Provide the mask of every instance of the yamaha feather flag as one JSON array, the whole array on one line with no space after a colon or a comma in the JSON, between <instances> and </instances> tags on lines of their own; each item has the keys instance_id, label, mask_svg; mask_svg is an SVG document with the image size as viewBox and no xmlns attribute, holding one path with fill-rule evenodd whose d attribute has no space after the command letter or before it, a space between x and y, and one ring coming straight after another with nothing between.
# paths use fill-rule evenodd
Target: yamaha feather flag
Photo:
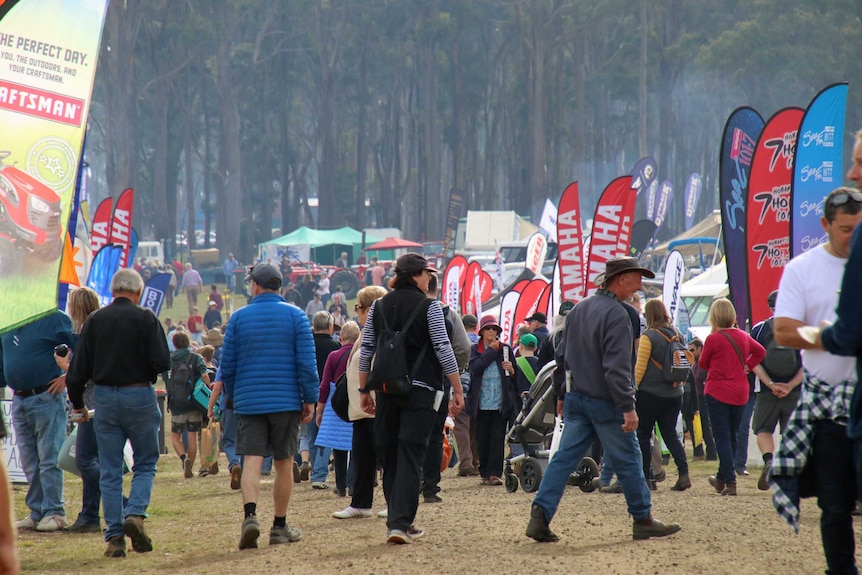
<instances>
[{"instance_id":1,"label":"yamaha feather flag","mask_svg":"<svg viewBox=\"0 0 862 575\"><path fill-rule=\"evenodd\" d=\"M584 298L584 273L585 261L583 249L582 232L579 199L578 182L573 182L565 189L560 200L558 211L557 226L559 289L562 300L567 301L578 302Z\"/></svg>"},{"instance_id":2,"label":"yamaha feather flag","mask_svg":"<svg viewBox=\"0 0 862 575\"><path fill-rule=\"evenodd\" d=\"M604 191L597 205L592 228L586 288L587 296L596 292L595 278L604 271L608 260L619 256L626 256L629 250L636 198L636 191L631 188L632 177L626 176L613 180Z\"/></svg>"},{"instance_id":3,"label":"yamaha feather flag","mask_svg":"<svg viewBox=\"0 0 862 575\"><path fill-rule=\"evenodd\" d=\"M719 198L722 220L722 230L725 249L728 281L730 295L736 309L739 325L744 327L748 319L748 276L746 267L745 242L746 208L749 174L756 144L764 125L762 117L753 109L749 107L736 108L727 121L723 133L719 169L720 173Z\"/></svg>"},{"instance_id":4,"label":"yamaha feather flag","mask_svg":"<svg viewBox=\"0 0 862 575\"><path fill-rule=\"evenodd\" d=\"M798 130L804 111L799 108L785 108L774 115L764 127L757 144L752 162L749 185L746 233L746 253L749 282L749 317L751 326L771 316L767 301L768 295L777 288L785 265L790 260L790 192Z\"/></svg>"},{"instance_id":5,"label":"yamaha feather flag","mask_svg":"<svg viewBox=\"0 0 862 575\"><path fill-rule=\"evenodd\" d=\"M5 213L4 226L12 232L0 235L0 325L0 333L54 312L58 303L58 282L67 224L71 212L106 8L108 0L29 0L17 3L7 0L0 4L0 58L5 62L0 69L0 131L3 135L0 172L11 194L0 194L0 212ZM9 195L30 209L8 209Z\"/></svg>"},{"instance_id":6,"label":"yamaha feather flag","mask_svg":"<svg viewBox=\"0 0 862 575\"><path fill-rule=\"evenodd\" d=\"M111 231L111 219L113 204L113 199L109 196L100 202L94 213L90 233L90 247L93 254L97 253L103 247L109 243Z\"/></svg>"},{"instance_id":7,"label":"yamaha feather flag","mask_svg":"<svg viewBox=\"0 0 862 575\"><path fill-rule=\"evenodd\" d=\"M116 203L111 220L111 226L110 243L114 245L118 245L122 247L122 253L120 261L120 268L130 266L129 255L131 244L132 216L134 200L134 189L128 188L122 192Z\"/></svg>"},{"instance_id":8,"label":"yamaha feather flag","mask_svg":"<svg viewBox=\"0 0 862 575\"><path fill-rule=\"evenodd\" d=\"M802 120L797 141L792 185L791 258L799 255L826 241L826 236L819 221L823 214L822 203L825 197L842 182L843 138L848 87L846 83L828 86L813 99Z\"/></svg>"}]
</instances>

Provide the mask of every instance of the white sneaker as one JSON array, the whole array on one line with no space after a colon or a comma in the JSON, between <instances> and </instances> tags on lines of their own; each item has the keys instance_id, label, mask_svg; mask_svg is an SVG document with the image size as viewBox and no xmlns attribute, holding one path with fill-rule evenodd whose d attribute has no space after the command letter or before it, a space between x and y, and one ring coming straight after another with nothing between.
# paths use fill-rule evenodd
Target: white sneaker
<instances>
[{"instance_id":1,"label":"white sneaker","mask_svg":"<svg viewBox=\"0 0 862 575\"><path fill-rule=\"evenodd\" d=\"M342 510L332 513L332 517L340 519L361 518L367 518L372 516L372 509L365 509L349 506Z\"/></svg>"},{"instance_id":2,"label":"white sneaker","mask_svg":"<svg viewBox=\"0 0 862 575\"><path fill-rule=\"evenodd\" d=\"M54 515L44 517L36 526L34 530L41 532L51 532L60 530L68 525L64 516Z\"/></svg>"},{"instance_id":3,"label":"white sneaker","mask_svg":"<svg viewBox=\"0 0 862 575\"><path fill-rule=\"evenodd\" d=\"M16 528L19 530L32 530L36 527L38 523L28 515L27 517L23 519L16 522Z\"/></svg>"},{"instance_id":4,"label":"white sneaker","mask_svg":"<svg viewBox=\"0 0 862 575\"><path fill-rule=\"evenodd\" d=\"M377 517L382 518L388 518L388 508L377 513Z\"/></svg>"}]
</instances>

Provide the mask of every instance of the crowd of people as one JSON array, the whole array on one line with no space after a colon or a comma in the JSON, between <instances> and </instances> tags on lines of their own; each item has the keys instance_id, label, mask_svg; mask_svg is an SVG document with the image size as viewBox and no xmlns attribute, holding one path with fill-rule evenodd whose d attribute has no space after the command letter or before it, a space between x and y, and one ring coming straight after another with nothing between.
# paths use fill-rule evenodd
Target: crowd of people
<instances>
[{"instance_id":1,"label":"crowd of people","mask_svg":"<svg viewBox=\"0 0 862 575\"><path fill-rule=\"evenodd\" d=\"M703 341L678 332L661 300L651 299L640 309L641 279L655 274L630 257L612 258L596 280L599 291L576 304L564 301L551 321L540 311L526 317L514 343L502 343L500 320L493 314L461 316L438 301L438 272L418 253L399 257L386 288L375 281L359 291L351 319L340 285L331 290L327 278L304 278L305 306L292 301L284 269L260 262L246 276L252 300L223 321L223 297L212 285L204 318L195 313L203 285L187 265L178 286L186 293L191 317L177 325L137 306L144 281L136 269L121 269L112 280L113 303L101 309L92 289L73 290L67 308L0 336L0 385L13 389L12 411L22 466L28 480L27 517L10 522L8 489L0 489L0 567L15 573L14 530L104 533L107 557L125 557L127 537L136 553L154 548L145 526L159 456L158 429L162 418L153 386L161 375L168 389L171 441L186 479L193 479L201 430L218 419L232 489L242 491L243 520L239 528L238 549L256 548L261 532L260 476L275 472L269 545L299 542L301 530L286 520L294 484L304 481L350 500L331 517L342 520L372 517L375 485L382 479L387 543L409 545L426 534L415 522L419 502L440 503L445 438L455 441L457 474L489 487L502 486L507 432L542 367L552 360L556 409L565 421L561 437L530 507L526 536L543 543L560 540L550 527L572 473L589 452L601 462L600 493L623 493L635 540L673 535L682 526L660 520L652 514L651 492L666 476L658 446L664 442L676 468L675 493L692 487L688 455L676 429L681 417L696 459L718 462L709 484L720 496L737 496L737 476L747 474L747 438L753 430L764 461L757 488L773 491L777 512L796 528L800 497L818 497L824 553L829 573L857 573L852 515L859 498L862 430L855 391L862 327L862 308L853 297L862 273L862 191L839 187L824 200L822 224L828 241L789 262L768 304L774 315L745 331L739 327L733 303L720 297L710 307L711 334ZM81 512L73 523L67 522L58 455L66 435L66 394L77 429L76 460L83 483ZM200 379L209 390L208 406L190 408L190 395L176 385ZM130 493L123 494L123 447L128 439L135 454ZM862 137L859 133L849 178L862 186ZM345 387L346 417L335 412L340 381ZM198 476L218 474L218 465L201 461ZM783 438L776 447L772 439L777 426ZM335 484L327 482L332 461Z\"/></svg>"}]
</instances>

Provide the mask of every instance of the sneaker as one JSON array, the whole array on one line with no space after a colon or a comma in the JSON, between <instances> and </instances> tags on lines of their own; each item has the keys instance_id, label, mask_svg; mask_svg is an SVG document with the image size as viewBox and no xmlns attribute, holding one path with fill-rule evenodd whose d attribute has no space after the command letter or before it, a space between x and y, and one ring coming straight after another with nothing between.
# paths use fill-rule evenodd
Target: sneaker
<instances>
[{"instance_id":1,"label":"sneaker","mask_svg":"<svg viewBox=\"0 0 862 575\"><path fill-rule=\"evenodd\" d=\"M121 558L126 556L126 545L125 538L121 536L113 536L107 542L107 547L104 553L104 556L110 558Z\"/></svg>"},{"instance_id":2,"label":"sneaker","mask_svg":"<svg viewBox=\"0 0 862 575\"><path fill-rule=\"evenodd\" d=\"M201 468L198 473L198 477L205 477L209 475L209 473L210 473L208 468Z\"/></svg>"},{"instance_id":3,"label":"sneaker","mask_svg":"<svg viewBox=\"0 0 862 575\"><path fill-rule=\"evenodd\" d=\"M300 468L298 463L294 460L293 463L293 480L295 484L301 482L301 473Z\"/></svg>"},{"instance_id":4,"label":"sneaker","mask_svg":"<svg viewBox=\"0 0 862 575\"><path fill-rule=\"evenodd\" d=\"M77 521L72 524L63 528L63 531L67 533L102 533L101 523L82 523Z\"/></svg>"},{"instance_id":5,"label":"sneaker","mask_svg":"<svg viewBox=\"0 0 862 575\"><path fill-rule=\"evenodd\" d=\"M216 475L219 473L219 469L218 462L214 462L210 467L209 470L209 474L212 475Z\"/></svg>"},{"instance_id":6,"label":"sneaker","mask_svg":"<svg viewBox=\"0 0 862 575\"><path fill-rule=\"evenodd\" d=\"M407 534L413 542L414 541L424 537L425 533L423 529L412 526L407 530Z\"/></svg>"},{"instance_id":7,"label":"sneaker","mask_svg":"<svg viewBox=\"0 0 862 575\"><path fill-rule=\"evenodd\" d=\"M230 472L231 479L230 480L230 488L233 490L237 490L241 489L241 485L242 469L239 465L234 465Z\"/></svg>"},{"instance_id":8,"label":"sneaker","mask_svg":"<svg viewBox=\"0 0 862 575\"><path fill-rule=\"evenodd\" d=\"M438 503L443 502L443 500L439 495L435 494L428 494L423 497L424 503Z\"/></svg>"},{"instance_id":9,"label":"sneaker","mask_svg":"<svg viewBox=\"0 0 862 575\"><path fill-rule=\"evenodd\" d=\"M366 518L371 517L372 513L371 509L356 508L351 506L349 506L342 510L331 513L332 517L340 519L361 518Z\"/></svg>"},{"instance_id":10,"label":"sneaker","mask_svg":"<svg viewBox=\"0 0 862 575\"><path fill-rule=\"evenodd\" d=\"M188 479L193 477L193 462L187 458L183 461L184 477Z\"/></svg>"},{"instance_id":11,"label":"sneaker","mask_svg":"<svg viewBox=\"0 0 862 575\"><path fill-rule=\"evenodd\" d=\"M387 536L387 542L391 544L396 544L400 545L405 544L409 544L413 541L409 534L405 531L397 529L389 529Z\"/></svg>"},{"instance_id":12,"label":"sneaker","mask_svg":"<svg viewBox=\"0 0 862 575\"><path fill-rule=\"evenodd\" d=\"M287 525L283 527L272 527L270 532L269 545L275 545L300 541L301 537L300 529Z\"/></svg>"},{"instance_id":13,"label":"sneaker","mask_svg":"<svg viewBox=\"0 0 862 575\"><path fill-rule=\"evenodd\" d=\"M623 493L623 488L621 484L617 481L616 481L611 484L607 486L601 486L598 492L608 494L614 494Z\"/></svg>"},{"instance_id":14,"label":"sneaker","mask_svg":"<svg viewBox=\"0 0 862 575\"><path fill-rule=\"evenodd\" d=\"M257 540L260 534L259 523L256 516L252 515L244 519L241 530L241 538L239 544L239 549L242 550L258 547Z\"/></svg>"},{"instance_id":15,"label":"sneaker","mask_svg":"<svg viewBox=\"0 0 862 575\"><path fill-rule=\"evenodd\" d=\"M56 515L50 515L43 518L35 527L35 531L42 532L52 532L61 530L68 525L64 516Z\"/></svg>"},{"instance_id":16,"label":"sneaker","mask_svg":"<svg viewBox=\"0 0 862 575\"><path fill-rule=\"evenodd\" d=\"M633 523L633 540L644 540L653 537L663 537L678 532L682 527L678 524L665 524L649 515L645 520L635 520Z\"/></svg>"},{"instance_id":17,"label":"sneaker","mask_svg":"<svg viewBox=\"0 0 862 575\"><path fill-rule=\"evenodd\" d=\"M310 477L311 467L309 462L303 462L300 466L300 481L308 481Z\"/></svg>"},{"instance_id":18,"label":"sneaker","mask_svg":"<svg viewBox=\"0 0 862 575\"><path fill-rule=\"evenodd\" d=\"M133 550L138 553L150 552L153 548L151 538L146 534L143 523L144 519L142 516L130 515L124 521L122 527L124 534L130 538Z\"/></svg>"},{"instance_id":19,"label":"sneaker","mask_svg":"<svg viewBox=\"0 0 862 575\"><path fill-rule=\"evenodd\" d=\"M746 468L741 468L736 470L736 475L743 476L749 476L750 474L747 470Z\"/></svg>"},{"instance_id":20,"label":"sneaker","mask_svg":"<svg viewBox=\"0 0 862 575\"><path fill-rule=\"evenodd\" d=\"M16 527L18 531L25 530L32 530L36 527L39 522L36 521L29 516L23 519L16 522Z\"/></svg>"},{"instance_id":21,"label":"sneaker","mask_svg":"<svg viewBox=\"0 0 862 575\"><path fill-rule=\"evenodd\" d=\"M388 508L377 513L377 517L387 519L388 517Z\"/></svg>"},{"instance_id":22,"label":"sneaker","mask_svg":"<svg viewBox=\"0 0 862 575\"><path fill-rule=\"evenodd\" d=\"M327 483L323 482L312 482L312 488L318 490L324 490L329 489L329 485Z\"/></svg>"},{"instance_id":23,"label":"sneaker","mask_svg":"<svg viewBox=\"0 0 862 575\"><path fill-rule=\"evenodd\" d=\"M772 459L771 461L766 462L760 475L757 485L758 489L765 491L769 490L769 480L771 472L772 464Z\"/></svg>"},{"instance_id":24,"label":"sneaker","mask_svg":"<svg viewBox=\"0 0 862 575\"><path fill-rule=\"evenodd\" d=\"M543 509L537 505L532 505L531 509L530 520L526 529L526 535L531 538L539 542L555 542L559 541L559 537L550 530L548 521Z\"/></svg>"}]
</instances>

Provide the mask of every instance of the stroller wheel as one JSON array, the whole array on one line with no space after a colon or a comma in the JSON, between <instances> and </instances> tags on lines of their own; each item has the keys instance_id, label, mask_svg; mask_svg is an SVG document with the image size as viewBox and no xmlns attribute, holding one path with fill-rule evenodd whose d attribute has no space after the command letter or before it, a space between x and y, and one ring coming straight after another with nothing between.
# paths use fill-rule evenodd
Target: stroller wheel
<instances>
[{"instance_id":1,"label":"stroller wheel","mask_svg":"<svg viewBox=\"0 0 862 575\"><path fill-rule=\"evenodd\" d=\"M521 486L525 492L530 493L537 491L541 482L543 474L542 468L538 460L529 456L522 463L519 476Z\"/></svg>"},{"instance_id":2,"label":"stroller wheel","mask_svg":"<svg viewBox=\"0 0 862 575\"><path fill-rule=\"evenodd\" d=\"M588 493L594 491L595 487L591 484L593 479L599 476L599 470L595 461L589 457L584 457L581 461L575 473L578 477L577 486L584 492Z\"/></svg>"},{"instance_id":3,"label":"stroller wheel","mask_svg":"<svg viewBox=\"0 0 862 575\"><path fill-rule=\"evenodd\" d=\"M505 485L507 492L511 493L515 493L518 489L518 480L517 476L513 473L506 473L504 476Z\"/></svg>"}]
</instances>

